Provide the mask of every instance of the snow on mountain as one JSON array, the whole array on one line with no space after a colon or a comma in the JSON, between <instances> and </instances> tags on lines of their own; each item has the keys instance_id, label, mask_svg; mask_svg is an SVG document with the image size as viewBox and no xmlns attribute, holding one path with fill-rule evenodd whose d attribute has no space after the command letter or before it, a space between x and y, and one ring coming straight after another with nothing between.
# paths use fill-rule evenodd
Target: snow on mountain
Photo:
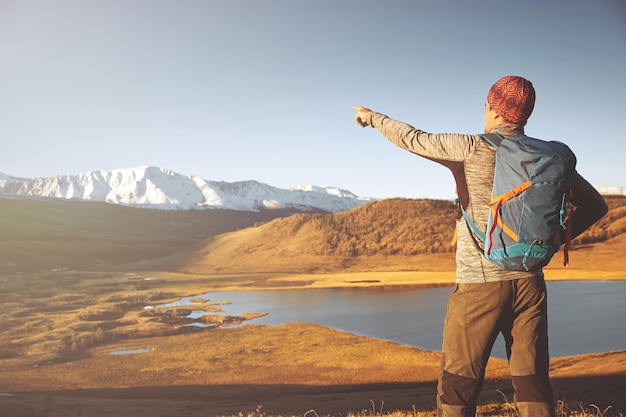
<instances>
[{"instance_id":1,"label":"snow on mountain","mask_svg":"<svg viewBox=\"0 0 626 417\"><path fill-rule=\"evenodd\" d=\"M598 186L597 189L602 195L617 195L626 196L626 187L622 186Z\"/></svg>"},{"instance_id":2,"label":"snow on mountain","mask_svg":"<svg viewBox=\"0 0 626 417\"><path fill-rule=\"evenodd\" d=\"M348 210L372 200L335 187L323 187L303 185L289 189L281 189L252 180L230 183L205 180L197 176L186 176L165 168L151 167L137 167L110 171L96 171L75 175L61 175L45 178L17 178L0 173L0 193L4 195L50 197L66 199L77 199L104 202L129 206L172 210L177 209L200 209L205 208L228 209L247 211L257 211L261 209L290 208L302 209L312 207L331 212Z\"/></svg>"}]
</instances>

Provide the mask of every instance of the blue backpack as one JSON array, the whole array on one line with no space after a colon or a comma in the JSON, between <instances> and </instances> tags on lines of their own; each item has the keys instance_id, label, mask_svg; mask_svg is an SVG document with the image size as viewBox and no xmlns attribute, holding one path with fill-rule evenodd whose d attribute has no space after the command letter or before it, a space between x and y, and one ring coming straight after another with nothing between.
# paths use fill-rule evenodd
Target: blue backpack
<instances>
[{"instance_id":1,"label":"blue backpack","mask_svg":"<svg viewBox=\"0 0 626 417\"><path fill-rule=\"evenodd\" d=\"M483 251L486 258L501 269L520 271L532 271L545 267L564 242L564 265L568 263L567 251L571 237L571 227L569 227L574 209L570 203L571 193L571 183L575 172L576 158L572 151L565 144L558 142L549 142L528 137L523 135L504 138L496 134L479 135L497 150L493 185L486 232L479 230L466 212L462 210L463 216L475 234L484 245Z\"/></svg>"}]
</instances>

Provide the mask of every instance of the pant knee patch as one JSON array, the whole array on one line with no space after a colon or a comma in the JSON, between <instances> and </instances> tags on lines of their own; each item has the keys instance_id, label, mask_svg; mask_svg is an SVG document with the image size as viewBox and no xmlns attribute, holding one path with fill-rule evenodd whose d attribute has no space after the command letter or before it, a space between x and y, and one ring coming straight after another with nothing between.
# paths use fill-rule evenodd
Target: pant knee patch
<instances>
[{"instance_id":1,"label":"pant knee patch","mask_svg":"<svg viewBox=\"0 0 626 417\"><path fill-rule=\"evenodd\" d=\"M528 375L526 376L512 376L512 381L515 392L516 401L521 402L539 402L552 403L553 399L553 391L547 375Z\"/></svg>"},{"instance_id":2,"label":"pant knee patch","mask_svg":"<svg viewBox=\"0 0 626 417\"><path fill-rule=\"evenodd\" d=\"M460 406L475 405L482 386L483 379L479 380L452 374L446 371L443 371L439 384L439 399L442 404Z\"/></svg>"}]
</instances>

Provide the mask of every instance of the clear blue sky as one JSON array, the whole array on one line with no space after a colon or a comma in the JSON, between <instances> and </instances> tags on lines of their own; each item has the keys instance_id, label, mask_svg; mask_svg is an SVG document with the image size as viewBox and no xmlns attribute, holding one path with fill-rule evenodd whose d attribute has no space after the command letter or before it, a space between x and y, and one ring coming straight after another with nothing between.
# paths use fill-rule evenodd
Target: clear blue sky
<instances>
[{"instance_id":1,"label":"clear blue sky","mask_svg":"<svg viewBox=\"0 0 626 417\"><path fill-rule=\"evenodd\" d=\"M521 1L273 0L0 0L0 172L19 177L36 177L153 165L210 180L235 181L253 179L282 188L303 184L342 187L364 197L454 198L454 183L446 169L397 148L372 129L361 129L354 123L352 105L363 105L430 132L479 133L483 130L484 103L488 89L502 75L521 75L533 81L538 100L526 131L531 136L567 142L577 154L579 172L595 185L626 185L626 3L622 0Z\"/></svg>"}]
</instances>

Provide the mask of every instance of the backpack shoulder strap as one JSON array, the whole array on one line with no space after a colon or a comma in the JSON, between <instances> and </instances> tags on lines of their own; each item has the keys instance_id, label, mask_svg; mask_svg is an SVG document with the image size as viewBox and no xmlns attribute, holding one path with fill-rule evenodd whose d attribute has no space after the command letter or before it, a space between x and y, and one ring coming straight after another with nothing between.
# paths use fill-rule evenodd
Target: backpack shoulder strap
<instances>
[{"instance_id":1,"label":"backpack shoulder strap","mask_svg":"<svg viewBox=\"0 0 626 417\"><path fill-rule=\"evenodd\" d=\"M465 210L458 197L455 202L458 206L467 225L471 232L475 242L478 249L482 250L476 241L476 237L481 243L485 243L485 233L478 228L469 215ZM498 149L498 147L505 138L496 133L488 133L486 134L477 134L485 141L494 148ZM456 242L456 235L457 231L455 230L454 236L452 242L453 246Z\"/></svg>"},{"instance_id":2,"label":"backpack shoulder strap","mask_svg":"<svg viewBox=\"0 0 626 417\"><path fill-rule=\"evenodd\" d=\"M459 203L462 214L468 225L481 242L485 243L485 233L480 230L473 221L469 215ZM497 149L498 147L505 138L496 133L488 133L486 134L479 134L480 137L493 147Z\"/></svg>"},{"instance_id":3,"label":"backpack shoulder strap","mask_svg":"<svg viewBox=\"0 0 626 417\"><path fill-rule=\"evenodd\" d=\"M479 134L480 137L492 146L492 147L497 148L504 139L505 138L496 133L488 133L486 134Z\"/></svg>"},{"instance_id":4,"label":"backpack shoulder strap","mask_svg":"<svg viewBox=\"0 0 626 417\"><path fill-rule=\"evenodd\" d=\"M460 202L458 197L455 202L460 209L462 216L471 232L473 238L479 249L481 249L475 239L477 237L479 241L484 244L485 240L485 233L478 228L469 215L465 210L462 204ZM482 139L494 148L498 149L498 147L505 138L496 133L488 133L486 134L478 134ZM452 242L453 246L456 242L456 229Z\"/></svg>"},{"instance_id":5,"label":"backpack shoulder strap","mask_svg":"<svg viewBox=\"0 0 626 417\"><path fill-rule=\"evenodd\" d=\"M485 233L484 233L478 228L469 215L463 208L463 207L459 205L461 209L462 214L467 224L471 229L474 233L480 240L483 244L485 241Z\"/></svg>"}]
</instances>

